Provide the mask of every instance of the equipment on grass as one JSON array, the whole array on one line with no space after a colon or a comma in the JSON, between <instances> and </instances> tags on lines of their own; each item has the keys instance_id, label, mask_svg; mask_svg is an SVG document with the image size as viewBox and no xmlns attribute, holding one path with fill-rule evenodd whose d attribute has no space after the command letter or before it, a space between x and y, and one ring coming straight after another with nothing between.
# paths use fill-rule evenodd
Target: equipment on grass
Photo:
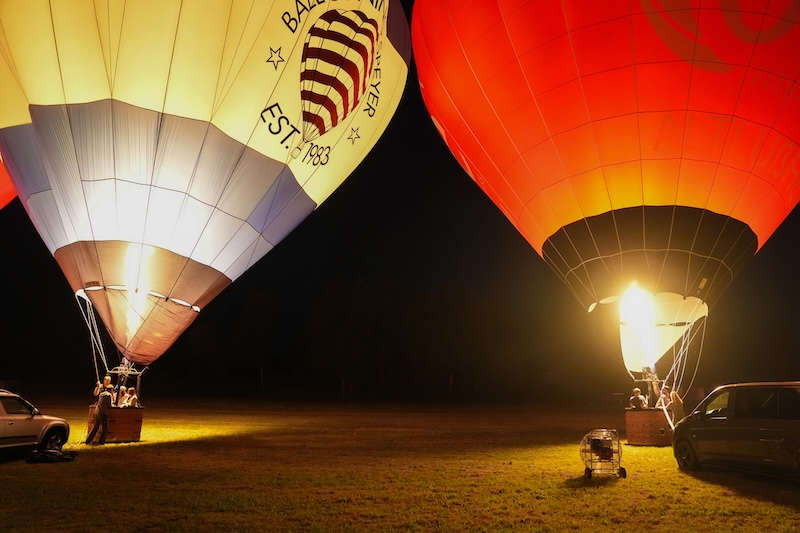
<instances>
[{"instance_id":1,"label":"equipment on grass","mask_svg":"<svg viewBox=\"0 0 800 533\"><path fill-rule=\"evenodd\" d=\"M627 478L627 470L621 466L621 447L619 437L616 429L593 429L583 437L580 447L580 456L585 466L584 475L585 479L591 479L594 473L599 473L605 475L617 475L622 478Z\"/></svg>"}]
</instances>

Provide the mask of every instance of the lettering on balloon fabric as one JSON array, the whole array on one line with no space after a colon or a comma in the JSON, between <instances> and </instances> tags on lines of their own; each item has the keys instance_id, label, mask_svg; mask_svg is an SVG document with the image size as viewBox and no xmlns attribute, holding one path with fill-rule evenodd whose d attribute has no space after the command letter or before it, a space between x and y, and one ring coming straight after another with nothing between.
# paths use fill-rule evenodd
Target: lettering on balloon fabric
<instances>
[{"instance_id":1,"label":"lettering on balloon fabric","mask_svg":"<svg viewBox=\"0 0 800 533\"><path fill-rule=\"evenodd\" d=\"M730 72L732 68L709 43L709 35L701 33L699 21L699 9L692 6L692 0L673 0L670 4L670 9L666 11L661 2L654 0L639 0L651 25L661 39L676 55L702 69L711 72ZM745 21L739 0L721 0L721 13L732 36L744 43L767 43L775 41L789 32L800 18L800 0L791 0L780 18L761 17L760 27L753 27Z\"/></svg>"},{"instance_id":2,"label":"lettering on balloon fabric","mask_svg":"<svg viewBox=\"0 0 800 533\"><path fill-rule=\"evenodd\" d=\"M381 71L381 56L379 51L375 59L375 67L372 74L368 90L365 99L365 106L363 110L371 118L375 116L380 99Z\"/></svg>"},{"instance_id":3,"label":"lettering on balloon fabric","mask_svg":"<svg viewBox=\"0 0 800 533\"><path fill-rule=\"evenodd\" d=\"M283 135L279 142L288 150L292 141L292 137L296 134L300 134L300 130L292 124L290 120L283 112L278 102L265 107L260 114L260 118L267 126L269 133L275 136Z\"/></svg>"},{"instance_id":4,"label":"lettering on balloon fabric","mask_svg":"<svg viewBox=\"0 0 800 533\"><path fill-rule=\"evenodd\" d=\"M285 11L282 13L281 18L286 26L293 35L297 30L304 17L308 13L313 9L327 2L324 0L306 0L305 2L302 0L294 0L294 9Z\"/></svg>"},{"instance_id":5,"label":"lettering on balloon fabric","mask_svg":"<svg viewBox=\"0 0 800 533\"><path fill-rule=\"evenodd\" d=\"M384 82L381 51L388 17L388 0L370 0L366 2L346 2L338 0L283 0L273 16L278 28L286 28L275 35L276 39L266 44L264 52L265 75L278 75L278 85L289 85L296 79L299 108L283 96L267 104L260 113L260 121L266 125L266 135L276 144L280 144L299 163L315 167L325 166L332 156L333 138L326 143L317 139L345 124L343 133L335 134L344 137L352 147L360 137L359 126L366 120L373 120L381 108L382 97L388 90ZM299 56L299 72L293 73Z\"/></svg>"}]
</instances>

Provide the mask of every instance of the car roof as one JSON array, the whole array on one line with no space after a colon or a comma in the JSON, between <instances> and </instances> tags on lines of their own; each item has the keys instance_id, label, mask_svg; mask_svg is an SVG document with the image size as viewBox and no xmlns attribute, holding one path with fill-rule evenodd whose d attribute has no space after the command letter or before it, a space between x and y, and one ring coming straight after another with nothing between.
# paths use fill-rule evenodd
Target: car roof
<instances>
[{"instance_id":1,"label":"car roof","mask_svg":"<svg viewBox=\"0 0 800 533\"><path fill-rule=\"evenodd\" d=\"M0 397L18 396L18 395L9 391L4 389L0 389Z\"/></svg>"},{"instance_id":2,"label":"car roof","mask_svg":"<svg viewBox=\"0 0 800 533\"><path fill-rule=\"evenodd\" d=\"M718 387L718 389L736 388L759 387L800 387L800 381L783 381L779 382L757 382L739 383L729 384Z\"/></svg>"}]
</instances>

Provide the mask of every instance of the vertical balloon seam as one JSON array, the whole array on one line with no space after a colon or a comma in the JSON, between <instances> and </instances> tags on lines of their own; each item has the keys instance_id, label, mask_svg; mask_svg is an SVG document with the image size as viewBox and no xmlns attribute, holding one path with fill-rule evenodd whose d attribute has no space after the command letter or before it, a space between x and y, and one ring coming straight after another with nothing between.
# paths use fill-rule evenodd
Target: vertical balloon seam
<instances>
[{"instance_id":1,"label":"vertical balloon seam","mask_svg":"<svg viewBox=\"0 0 800 533\"><path fill-rule=\"evenodd\" d=\"M496 170L498 174L502 177L502 173L497 164L489 154L485 147L483 147L473 129L463 117L454 100L440 76L434 64L430 64L430 69L435 73L443 92L448 96L452 106L461 117L461 121L469 131L471 136L481 149L486 158ZM422 36L419 40L422 40L422 44L424 47L426 38L424 34L425 30L424 26L421 22L419 31ZM516 219L516 216L512 212L511 216Z\"/></svg>"},{"instance_id":2,"label":"vertical balloon seam","mask_svg":"<svg viewBox=\"0 0 800 533\"><path fill-rule=\"evenodd\" d=\"M461 117L462 122L469 130L476 142L480 146L487 158L492 164L501 178L517 197L523 211L528 209L526 203L516 193L511 185L505 177L503 172L480 141L475 133L461 114L452 97L444 84L440 78L440 84L443 90L449 97L453 106L457 111ZM425 46L425 33L424 26L420 21L420 29L418 34L421 35L422 45ZM459 48L462 56L468 62L464 48L460 44ZM448 20L454 33L455 29L452 24L452 19L448 12ZM431 65L432 70L437 74L437 79L439 76L437 70L434 65ZM480 85L473 70L472 74L474 81ZM488 101L484 92L484 100ZM499 120L496 111L494 111L495 115ZM562 254L556 250L559 255ZM508 137L508 132L505 133ZM517 216L512 214L512 217ZM592 292L595 292L592 287ZM535 224L535 219L533 219Z\"/></svg>"},{"instance_id":3,"label":"vertical balloon seam","mask_svg":"<svg viewBox=\"0 0 800 533\"><path fill-rule=\"evenodd\" d=\"M285 188L282 184L287 183L285 173L281 173L272 183L272 185L265 191L264 196L269 198L270 207L267 207L268 214L263 218L263 224L259 229L263 230L257 233L261 234L266 227L281 221L284 212L289 209L290 205L298 196L303 191L302 187L298 186L288 203L282 206L280 211L276 214L270 214L273 210L272 206L282 194L281 191ZM158 116L157 125L157 132L154 136L154 144L153 153L157 155L165 141L164 133L165 121L168 120L168 116L163 107L169 95L172 77L168 74L162 98L161 111L157 112ZM154 158L149 162L150 166L148 180L145 184L148 198L146 211L145 220L149 220L150 206L154 192L159 186L156 182L156 169L159 162ZM182 191L177 191L181 196L181 205L180 209L182 212L186 204L186 200L191 189L191 184L196 176L200 156L198 155L195 159L191 173L190 182ZM227 264L233 265L239 262L243 255L248 253L252 256L260 242L257 240L248 247L244 247L237 257L232 257ZM209 262L214 263L226 249L239 232L233 231L217 251L215 256L210 258ZM62 112L70 123L70 129L72 137L76 136L72 117L72 106L69 104L62 104ZM381 111L381 120L394 108L399 100L399 95L392 94L388 96L392 105L383 107ZM170 63L168 69L171 71L174 60L177 36L180 29L180 23L177 23L174 30ZM92 227L90 231L92 243L97 244L97 234L94 228L94 218L91 213L87 213L87 221ZM100 53L104 56L110 58L112 46L113 36L109 35L107 45L103 47L102 43L104 37L100 36L101 46L106 49ZM204 146L207 140L209 131L211 131L210 125L206 123L203 133L198 154L203 154ZM85 172L82 166L81 159L75 154L75 163L77 166L80 181L84 182ZM105 72L106 82L108 82L109 72L109 68L115 69L114 76L115 80L118 70L114 67L109 67L109 64L116 64L119 60L119 55L117 55L112 63L110 59L106 64ZM167 296L174 296L177 284L181 282L182 274L176 276L170 288L166 293ZM147 231L146 226L142 225L139 228L140 233L137 244L142 248L145 244L144 232ZM216 83L214 87L215 91L219 90L221 69L217 68ZM100 34L99 15L95 10L94 25ZM240 159L230 171L229 177L233 176L239 167ZM123 30L117 43L117 48L121 47L124 39ZM316 173L317 168L307 177L304 182L308 182ZM103 262L99 260L99 253L94 254L98 258L94 263L101 267ZM214 205L218 207L222 197L222 190ZM61 84L62 94L64 89L64 85L63 75L61 75L59 80ZM226 34L227 36L231 10L228 10L229 17L226 23ZM175 225L171 227L171 234L175 233L179 226ZM395 80L395 86L400 85L402 75ZM280 233L284 235L292 228L283 228ZM244 63L239 63L240 68L238 69L237 74L242 71ZM111 24L111 20L113 16L109 13L108 21L109 27ZM123 16L120 20L120 24L124 25L126 18ZM224 60L224 50L220 55L220 63ZM231 60L231 65L236 65L236 59L234 56ZM87 201L87 196L81 195L84 203ZM77 149L77 145L73 143L72 147L73 151ZM119 199L119 194L114 194L115 201ZM239 223L239 228L244 227L244 221ZM52 24L52 11L51 14L51 30L54 31ZM251 216L258 205L250 211ZM155 312L156 308L151 308L150 313ZM257 36L252 42L254 44L258 40ZM291 174L291 170L287 167L284 168ZM45 225L40 227L47 232ZM377 135L373 134L371 139L375 139ZM112 113L111 116L116 118L116 113ZM242 31L246 31L247 26L246 24ZM222 187L223 191L227 188L227 185ZM199 241L199 239L194 245L195 249ZM222 277L222 271L220 271L219 277ZM206 218L207 223L212 219ZM361 155L363 156L364 150L361 150ZM253 4L249 7L252 11ZM112 125L113 131L117 130ZM117 98L111 98L112 102ZM116 143L112 143L112 147L116 145ZM189 263L185 259L183 263ZM148 248L153 245L147 244ZM263 241L269 244L268 240ZM66 95L62 95L66 100ZM201 234L206 233L201 230ZM245 216L246 221L249 217ZM117 208L115 212L120 211ZM184 264L184 270L187 264ZM340 135L339 140L343 137ZM116 180L114 182L116 186Z\"/></svg>"},{"instance_id":4,"label":"vertical balloon seam","mask_svg":"<svg viewBox=\"0 0 800 533\"><path fill-rule=\"evenodd\" d=\"M756 248L760 246L768 235L762 232L766 229L764 224L750 228L749 224L753 223L752 217L753 209L741 214L751 219L745 218L745 226L734 236L732 242L729 238L726 243L722 242L723 236L734 221L739 221L735 216L734 210L739 210L736 206L742 203L748 192L750 181L764 181L772 190L771 194L777 194L781 196L775 185L760 176L756 176L754 172L755 167L761 163L760 154L749 161L750 168L749 177L745 182L739 181L735 189L735 201L733 206L726 207L721 214L725 220L724 225L714 224L709 227L716 230L716 235L707 236L712 240L710 253L706 252L697 253L701 244L700 239L701 233L706 231L706 219L717 212L711 210L711 199L714 192L714 185L720 172L726 150L730 143L726 140L716 152L712 163L716 163L713 169L714 177L711 184L707 185L707 190L703 191L703 204L695 207L701 208L700 217L695 217L689 236L690 240L687 247L690 258L689 263L691 272L687 269L682 279L682 292L687 292L699 279L700 274L710 262L713 255L720 259L714 272L710 278L712 281L711 285L716 285L716 280L723 270L729 270L728 263L734 265L738 264L741 258L741 253L736 251L755 237ZM687 86L687 96L684 100L682 136L683 141L680 145L680 159L684 159L690 156L685 151L688 140L687 122L691 113L696 113L695 108L689 109L689 97L694 84L690 83ZM640 192L641 203L639 204L641 208L639 220L639 225L642 231L640 236L641 240L640 247L647 250L652 247L649 242L644 241L650 233L647 229L649 222L646 212L647 203L642 190ZM414 22L414 29L415 45L423 46L425 38L424 31L429 26L424 23L422 9L428 5L421 3L415 7L415 18L420 20ZM733 111L726 113L728 127L725 131L725 139L730 137L734 119L737 115L738 101L741 95L747 78L745 74L737 83L736 99ZM760 40L755 38L750 41L748 57L745 70L749 72L753 67L753 59L755 52L754 44ZM680 204L678 200L679 186L680 182L676 181L674 185L672 206L673 212ZM642 115L642 110L637 102L641 92L637 89L634 93L636 104L635 118L638 123ZM775 111L770 119L769 131L776 132L775 127L780 116L780 111ZM677 230L676 225L677 221L673 213L669 225L669 242L673 242L673 232ZM786 107L791 91L791 87L783 89L780 108ZM428 55L421 58L418 54L418 59L431 63L427 67L431 73L436 73L436 64ZM565 230L568 224L562 223L554 231L563 233L563 237L571 241L570 233ZM459 119L470 133L466 134L475 137L475 132L471 130L471 126L461 114ZM509 34L508 25L502 11L502 6L497 6L507 35ZM645 184L642 175L644 169L640 163L639 169L639 187L643 189ZM641 153L642 147L641 137L642 131L640 126L637 130L640 136L638 145L640 159L644 159ZM767 140L759 143L758 149L759 154L767 149ZM665 256L659 272L659 278L663 277L666 260ZM557 259L554 255L549 262L557 271L561 271L555 263ZM693 51L689 62L693 74L695 64ZM447 141L454 146L459 146L459 140L455 137ZM763 11L759 13L761 22L759 32L763 27L765 15ZM680 173L679 180L693 178L688 174ZM540 252L546 259L549 255L549 251L543 247ZM436 113L435 107L431 108L433 102L426 98L426 102L434 114ZM491 183L479 183L482 187L491 191ZM458 107L450 97L453 110L460 114ZM584 108L587 104L587 96L584 90L582 93ZM578 69L577 60L574 49L572 48L572 57ZM638 65L640 60L635 58L633 62L634 70ZM560 15L564 16L565 5L560 6ZM588 232L593 242L597 242L593 232ZM616 209L612 207L610 214L616 218ZM552 250L564 259L558 248ZM692 50L696 49L696 40L692 41ZM494 199L497 204L502 203L502 198ZM582 74L578 74L578 81L583 82ZM456 29L455 39L459 39L460 35ZM722 249L723 243L731 247L727 249ZM451 18L451 12L441 13ZM788 202L788 197L781 203L785 206ZM604 254L596 253L595 255L602 259ZM441 88L431 86L432 91ZM626 16L632 20L630 11ZM444 131L445 127L439 126L440 131ZM486 147L481 146L482 151L486 152ZM607 191L608 187L607 180L604 180ZM622 252L622 247L618 245L618 251ZM585 211L582 220L587 219ZM634 84L639 79L634 76ZM578 209L583 209L582 205L578 204ZM760 224L760 220L755 220L755 224ZM614 233L619 237L619 229ZM425 87L423 82L423 94L425 94ZM442 93L447 93L446 89L442 89ZM787 212L790 208L782 208ZM597 142L595 141L595 149L597 149ZM420 69L424 74L424 67ZM513 216L509 215L513 223ZM511 41L512 48L515 42ZM771 233L771 228L766 228ZM755 235L756 230L760 235ZM697 270L697 275L692 271ZM421 81L425 81L421 75ZM463 160L459 159L463 166ZM755 216L761 216L759 212ZM709 243L702 245L707 247ZM576 280L581 283L580 278ZM685 231L686 227L680 230ZM448 37L452 41L453 37ZM519 52L514 52L519 56ZM515 57L519 62L519 57ZM591 114L591 109L587 113ZM781 133L781 137L786 135ZM547 204L542 207L547 208ZM694 206L693 202L689 205ZM749 234L750 238L745 237ZM572 191L574 198L574 189ZM784 212L780 213L785 216Z\"/></svg>"},{"instance_id":5,"label":"vertical balloon seam","mask_svg":"<svg viewBox=\"0 0 800 533\"><path fill-rule=\"evenodd\" d=\"M598 145L597 134L594 127L594 123L587 99L580 68L575 51L574 47L572 31L567 15L564 4L561 2L561 13L564 21L566 37L569 44L572 59L587 119L588 119L589 129L592 133L593 144L595 153L599 162L601 158L600 150ZM608 199L612 216L612 220L616 236L618 249L622 252L622 245L620 237L619 230L614 212L613 200L611 195L605 166L601 166L600 170ZM597 301L596 291L593 286L593 291L595 294L595 301ZM620 271L622 268L622 261L620 255ZM591 284L591 277L589 277L587 271L587 277ZM570 240L570 244L574 247L574 243Z\"/></svg>"},{"instance_id":6,"label":"vertical balloon seam","mask_svg":"<svg viewBox=\"0 0 800 533\"><path fill-rule=\"evenodd\" d=\"M755 54L758 38L757 36L751 49L747 65L738 90L737 95L732 108L732 112L730 116L728 127L724 136L718 159L712 175L711 183L709 186L705 201L704 211L699 220L698 224L691 246L691 250L693 250L699 233L702 222L702 217L706 210L707 210L714 184L716 181L722 159L734 121L735 111L738 106L744 86L747 74L751 68L753 58ZM765 19L765 13L762 13L759 25L758 35L760 35ZM686 270L686 288L685 290L688 294L689 275L690 268ZM716 240L718 241L724 228L720 232ZM687 117L688 115L688 96L687 98ZM703 266L707 263L708 259L707 257ZM727 224L731 217L724 222ZM731 279L734 274L731 271ZM697 43L696 38L693 42ZM691 258L690 260L690 267L691 269ZM716 272L714 277L718 276ZM690 87L691 85L691 77L690 79ZM693 283L697 281L696 278Z\"/></svg>"}]
</instances>

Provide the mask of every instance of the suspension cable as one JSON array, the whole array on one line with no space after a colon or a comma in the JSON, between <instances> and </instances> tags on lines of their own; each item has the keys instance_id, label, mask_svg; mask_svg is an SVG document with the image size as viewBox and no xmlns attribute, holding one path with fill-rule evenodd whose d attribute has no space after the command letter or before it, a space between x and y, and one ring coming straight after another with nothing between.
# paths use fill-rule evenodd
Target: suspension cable
<instances>
[{"instance_id":1,"label":"suspension cable","mask_svg":"<svg viewBox=\"0 0 800 533\"><path fill-rule=\"evenodd\" d=\"M80 310L89 334L92 351L91 358L95 369L96 381L100 381L99 370L97 363L97 352L96 341L87 315L89 310L89 305L87 301L87 309L85 312L79 296L76 293L74 296Z\"/></svg>"},{"instance_id":2,"label":"suspension cable","mask_svg":"<svg viewBox=\"0 0 800 533\"><path fill-rule=\"evenodd\" d=\"M91 301L86 297L86 311L80 301L78 294L75 294L75 298L88 331L92 348L92 357L97 379L99 382L99 368L97 364L98 355L107 374L108 368L107 362L103 348L102 341Z\"/></svg>"},{"instance_id":3,"label":"suspension cable","mask_svg":"<svg viewBox=\"0 0 800 533\"><path fill-rule=\"evenodd\" d=\"M100 354L103 364L107 373L109 369L106 356L102 344L102 339L99 327L97 323L97 319L92 307L91 301L88 301L89 307L92 311L90 314L93 331L94 335L97 340L97 343L100 347Z\"/></svg>"},{"instance_id":4,"label":"suspension cable","mask_svg":"<svg viewBox=\"0 0 800 533\"><path fill-rule=\"evenodd\" d=\"M703 330L701 338L701 342L698 354L696 365L689 385L686 389L686 394L691 389L695 380L699 367L701 357L702 357L704 341L706 331L706 327L707 317L704 321Z\"/></svg>"}]
</instances>

